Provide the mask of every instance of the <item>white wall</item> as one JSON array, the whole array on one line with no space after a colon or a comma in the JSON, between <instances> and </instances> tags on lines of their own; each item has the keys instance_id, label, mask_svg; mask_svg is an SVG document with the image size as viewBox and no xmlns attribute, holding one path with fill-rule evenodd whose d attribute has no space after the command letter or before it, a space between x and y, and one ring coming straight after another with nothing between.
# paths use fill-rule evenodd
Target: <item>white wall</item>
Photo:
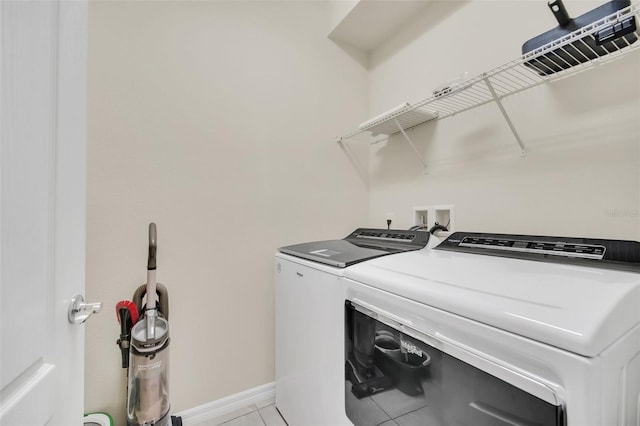
<instances>
[{"instance_id":1,"label":"white wall","mask_svg":"<svg viewBox=\"0 0 640 426\"><path fill-rule=\"evenodd\" d=\"M278 246L304 241L342 237L367 220L368 193L365 184L335 141L340 131L364 120L367 114L367 71L326 37L329 15L325 2L90 2L89 21L89 96L87 298L105 303L105 310L86 324L86 411L107 411L124 425L125 381L116 340L120 334L114 311L116 301L131 298L136 287L145 281L148 222L155 221L158 227L158 280L168 287L170 297L171 355L171 400L174 412L203 404L274 380L273 253Z\"/></svg>"},{"instance_id":2,"label":"white wall","mask_svg":"<svg viewBox=\"0 0 640 426\"><path fill-rule=\"evenodd\" d=\"M455 204L457 228L461 230L640 238L640 65L637 55L509 98L504 102L530 153L520 159L516 143L494 104L416 128L410 133L427 159L430 174L424 175L418 161L400 137L372 147L370 159L370 192L333 138L352 129L367 118L405 101L415 102L428 96L435 86L466 71L473 76L517 57L523 41L556 25L544 1L435 1L367 58L350 49L348 54L325 37L335 18L328 2L90 2L87 298L105 302L106 310L87 323L86 409L110 411L122 425L125 384L117 345L118 329L112 307L145 280L147 223L155 220L159 231L159 280L169 287L171 310L171 387L174 412L202 404L273 380L273 311L272 254L276 247L290 243L343 236L368 218L370 225L383 227L388 213L395 213L394 228L410 227L414 205ZM574 17L600 3L575 0L565 2Z\"/></svg>"},{"instance_id":3,"label":"white wall","mask_svg":"<svg viewBox=\"0 0 640 426\"><path fill-rule=\"evenodd\" d=\"M428 162L429 172L425 175L411 149L400 136L375 145L371 152L370 226L383 226L388 213L395 213L396 228L413 226L413 206L455 204L457 230L640 239L640 63L638 54L629 57L554 83L540 86L506 99L504 104L530 153L522 159L515 141L495 104L486 105L453 117L424 124L409 133ZM375 115L405 101L414 102L428 97L434 87L466 71L472 77L516 58L524 41L557 25L544 1L451 1L433 3L372 54L370 78L370 116ZM570 14L576 16L602 3L578 0L565 2Z\"/></svg>"}]
</instances>

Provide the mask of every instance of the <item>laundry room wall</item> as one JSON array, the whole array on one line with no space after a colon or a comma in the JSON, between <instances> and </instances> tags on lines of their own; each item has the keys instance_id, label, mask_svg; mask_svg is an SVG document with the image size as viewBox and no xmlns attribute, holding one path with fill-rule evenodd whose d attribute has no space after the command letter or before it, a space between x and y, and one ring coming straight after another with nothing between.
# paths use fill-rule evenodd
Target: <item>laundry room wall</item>
<instances>
[{"instance_id":1,"label":"laundry room wall","mask_svg":"<svg viewBox=\"0 0 640 426\"><path fill-rule=\"evenodd\" d=\"M87 300L104 302L104 310L86 323L86 411L109 411L120 425L124 424L126 382L116 341L120 333L113 307L119 300L130 299L136 287L146 281L147 225L153 220L158 226L158 280L168 288L170 309L170 379L172 412L188 409L274 381L273 257L276 247L305 241L340 238L368 220L368 194L365 182L335 141L340 129L366 119L368 95L366 57L347 53L327 38L330 16L327 2L248 2L226 1L194 2L91 2L89 8L89 85L87 279Z\"/></svg>"},{"instance_id":2,"label":"laundry room wall","mask_svg":"<svg viewBox=\"0 0 640 426\"><path fill-rule=\"evenodd\" d=\"M491 103L448 118L423 124L408 133L426 160L428 168L426 173L409 145L397 134L372 146L370 161L370 226L384 226L386 217L392 216L397 227L404 228L414 224L414 206L453 205L457 230L634 239L640 238L640 55L634 54L568 78L533 88L505 99L504 104L529 153L520 158L520 150L496 104ZM466 72L470 78L517 58L525 41L558 25L544 1L433 1L421 13L405 23L402 29L373 52L370 59L370 116L374 116L403 102L413 103L428 98L435 87ZM566 0L565 4L571 16L575 17L605 2L601 1Z\"/></svg>"}]
</instances>

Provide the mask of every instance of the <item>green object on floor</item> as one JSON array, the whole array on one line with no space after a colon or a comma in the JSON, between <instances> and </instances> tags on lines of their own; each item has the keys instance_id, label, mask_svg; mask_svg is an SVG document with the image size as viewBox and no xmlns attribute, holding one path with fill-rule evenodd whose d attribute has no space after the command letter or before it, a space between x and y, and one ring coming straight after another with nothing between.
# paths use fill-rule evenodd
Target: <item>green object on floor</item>
<instances>
[{"instance_id":1,"label":"green object on floor","mask_svg":"<svg viewBox=\"0 0 640 426\"><path fill-rule=\"evenodd\" d=\"M93 413L85 414L83 426L113 426L113 420L109 414L101 412L96 412L98 413Z\"/></svg>"}]
</instances>

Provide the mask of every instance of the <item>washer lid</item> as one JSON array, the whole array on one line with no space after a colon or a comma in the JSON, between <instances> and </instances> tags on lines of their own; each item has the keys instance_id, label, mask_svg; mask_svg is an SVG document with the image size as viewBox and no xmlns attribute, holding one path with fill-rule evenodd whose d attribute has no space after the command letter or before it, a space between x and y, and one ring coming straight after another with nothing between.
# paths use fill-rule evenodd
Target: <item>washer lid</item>
<instances>
[{"instance_id":1,"label":"washer lid","mask_svg":"<svg viewBox=\"0 0 640 426\"><path fill-rule=\"evenodd\" d=\"M283 253L336 267L343 268L367 260L393 253L415 250L425 247L429 238L429 232L420 231L387 230L358 228L342 240L329 240L305 243L282 247L277 250Z\"/></svg>"},{"instance_id":2,"label":"washer lid","mask_svg":"<svg viewBox=\"0 0 640 426\"><path fill-rule=\"evenodd\" d=\"M640 323L640 274L631 272L556 263L551 263L438 250L422 250L382 258L359 264L345 270L344 277L486 324L585 356L597 356L623 334Z\"/></svg>"},{"instance_id":3,"label":"washer lid","mask_svg":"<svg viewBox=\"0 0 640 426\"><path fill-rule=\"evenodd\" d=\"M381 249L362 247L344 240L327 240L293 245L280 248L279 251L286 254L325 264L341 268L366 260L389 254L389 252Z\"/></svg>"}]
</instances>

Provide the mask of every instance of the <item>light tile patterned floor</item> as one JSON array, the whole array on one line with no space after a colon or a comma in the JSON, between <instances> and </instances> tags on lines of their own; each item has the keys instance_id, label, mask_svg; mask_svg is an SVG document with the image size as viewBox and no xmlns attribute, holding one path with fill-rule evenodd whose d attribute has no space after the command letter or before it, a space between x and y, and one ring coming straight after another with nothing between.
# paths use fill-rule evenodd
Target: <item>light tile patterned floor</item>
<instances>
[{"instance_id":1,"label":"light tile patterned floor","mask_svg":"<svg viewBox=\"0 0 640 426\"><path fill-rule=\"evenodd\" d=\"M274 403L263 407L252 405L219 418L197 424L196 426L288 426L276 408Z\"/></svg>"}]
</instances>

